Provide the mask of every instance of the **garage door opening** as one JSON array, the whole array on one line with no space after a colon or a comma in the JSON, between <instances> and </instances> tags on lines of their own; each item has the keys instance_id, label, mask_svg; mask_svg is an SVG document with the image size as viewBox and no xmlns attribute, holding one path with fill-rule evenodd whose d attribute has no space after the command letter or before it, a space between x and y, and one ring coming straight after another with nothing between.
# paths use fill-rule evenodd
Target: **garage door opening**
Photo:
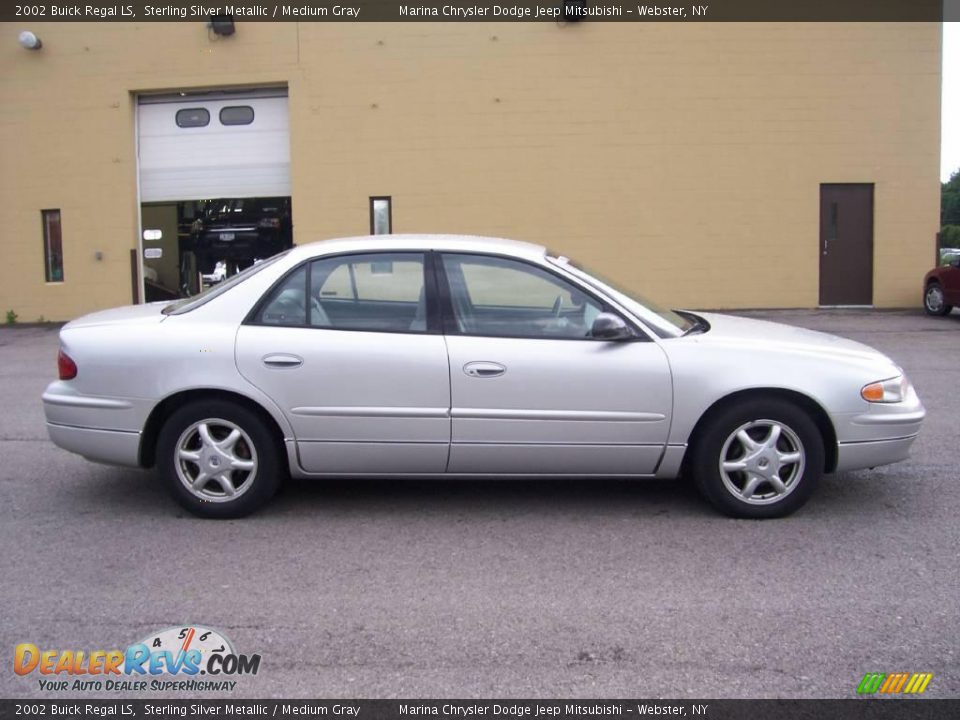
<instances>
[{"instance_id":1,"label":"garage door opening","mask_svg":"<svg viewBox=\"0 0 960 720\"><path fill-rule=\"evenodd\" d=\"M143 229L143 270L145 301L167 300L193 295L254 264L293 246L291 202L290 196L265 198L229 198L171 203L146 203L141 206Z\"/></svg>"},{"instance_id":2,"label":"garage door opening","mask_svg":"<svg viewBox=\"0 0 960 720\"><path fill-rule=\"evenodd\" d=\"M138 96L137 133L141 211L140 274L144 283L141 298L148 302L191 295L255 263L293 246L293 234L289 171L289 120L286 88L271 88L255 90L186 92Z\"/></svg>"}]
</instances>

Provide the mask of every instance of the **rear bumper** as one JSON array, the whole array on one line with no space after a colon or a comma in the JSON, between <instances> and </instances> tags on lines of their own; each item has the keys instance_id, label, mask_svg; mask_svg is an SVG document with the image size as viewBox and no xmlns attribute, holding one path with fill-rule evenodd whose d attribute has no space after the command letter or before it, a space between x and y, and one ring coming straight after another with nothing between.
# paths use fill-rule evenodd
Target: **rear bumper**
<instances>
[{"instance_id":1,"label":"rear bumper","mask_svg":"<svg viewBox=\"0 0 960 720\"><path fill-rule=\"evenodd\" d=\"M916 439L916 435L906 437L864 442L840 443L838 447L838 460L835 472L877 467L901 461L908 457L910 448Z\"/></svg>"},{"instance_id":2,"label":"rear bumper","mask_svg":"<svg viewBox=\"0 0 960 720\"><path fill-rule=\"evenodd\" d=\"M268 232L250 231L241 231L237 232L226 230L222 232L234 232L234 238L230 240L221 240L219 232L214 231L206 235L195 244L196 251L216 256L221 259L243 259L257 257L267 257L279 251L280 247L279 237Z\"/></svg>"},{"instance_id":3,"label":"rear bumper","mask_svg":"<svg viewBox=\"0 0 960 720\"><path fill-rule=\"evenodd\" d=\"M80 455L94 462L131 467L139 467L140 432L84 428L47 422L47 428L50 438L58 447Z\"/></svg>"},{"instance_id":4,"label":"rear bumper","mask_svg":"<svg viewBox=\"0 0 960 720\"><path fill-rule=\"evenodd\" d=\"M249 256L253 256L259 248L258 244L255 242L238 241L229 243L213 243L207 246L203 249L207 254L212 255L219 259L243 259Z\"/></svg>"}]
</instances>

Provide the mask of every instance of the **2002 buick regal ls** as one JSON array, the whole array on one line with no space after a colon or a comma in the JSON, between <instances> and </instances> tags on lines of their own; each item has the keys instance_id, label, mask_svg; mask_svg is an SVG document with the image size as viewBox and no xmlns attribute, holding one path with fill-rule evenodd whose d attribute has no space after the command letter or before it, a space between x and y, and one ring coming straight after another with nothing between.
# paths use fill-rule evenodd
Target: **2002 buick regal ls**
<instances>
[{"instance_id":1,"label":"2002 buick regal ls","mask_svg":"<svg viewBox=\"0 0 960 720\"><path fill-rule=\"evenodd\" d=\"M790 514L808 500L822 474L877 466L905 459L924 418L924 408L902 370L881 353L856 342L782 325L722 315L658 309L536 245L503 240L438 236L383 236L336 240L300 246L250 268L194 298L97 312L68 323L60 333L59 378L42 395L49 433L55 444L95 461L144 468L156 466L176 500L197 515L220 518L246 515L269 500L285 477L617 476L642 478L692 476L705 498L725 514L762 519Z\"/></svg>"}]
</instances>

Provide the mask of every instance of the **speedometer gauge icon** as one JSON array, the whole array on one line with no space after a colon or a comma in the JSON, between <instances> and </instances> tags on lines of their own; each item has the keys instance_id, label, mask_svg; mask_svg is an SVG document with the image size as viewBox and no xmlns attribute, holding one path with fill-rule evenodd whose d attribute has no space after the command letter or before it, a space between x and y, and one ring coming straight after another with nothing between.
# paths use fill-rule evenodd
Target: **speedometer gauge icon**
<instances>
[{"instance_id":1,"label":"speedometer gauge icon","mask_svg":"<svg viewBox=\"0 0 960 720\"><path fill-rule=\"evenodd\" d=\"M174 657L189 651L199 651L201 655L201 666L205 665L209 657L214 654L231 655L235 654L232 643L225 635L218 631L202 625L181 625L167 628L151 634L139 641L148 647L151 652L158 651L170 651Z\"/></svg>"}]
</instances>

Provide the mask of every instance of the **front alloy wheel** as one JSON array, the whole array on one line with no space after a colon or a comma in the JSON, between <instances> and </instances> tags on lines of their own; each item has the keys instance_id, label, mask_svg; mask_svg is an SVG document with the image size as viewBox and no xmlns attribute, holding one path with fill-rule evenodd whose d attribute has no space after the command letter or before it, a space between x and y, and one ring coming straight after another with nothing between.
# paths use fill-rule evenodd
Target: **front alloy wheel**
<instances>
[{"instance_id":1,"label":"front alloy wheel","mask_svg":"<svg viewBox=\"0 0 960 720\"><path fill-rule=\"evenodd\" d=\"M783 398L735 400L711 413L704 419L691 448L688 466L701 493L711 504L728 516L743 518L770 518L788 515L803 505L811 495L824 471L825 464L823 439L816 425L804 409Z\"/></svg>"},{"instance_id":2,"label":"front alloy wheel","mask_svg":"<svg viewBox=\"0 0 960 720\"><path fill-rule=\"evenodd\" d=\"M765 419L745 423L730 434L721 450L719 468L721 478L726 489L737 498L749 504L763 505L775 503L783 499L794 490L803 474L805 463L805 455L802 444L794 431L778 421Z\"/></svg>"}]
</instances>

